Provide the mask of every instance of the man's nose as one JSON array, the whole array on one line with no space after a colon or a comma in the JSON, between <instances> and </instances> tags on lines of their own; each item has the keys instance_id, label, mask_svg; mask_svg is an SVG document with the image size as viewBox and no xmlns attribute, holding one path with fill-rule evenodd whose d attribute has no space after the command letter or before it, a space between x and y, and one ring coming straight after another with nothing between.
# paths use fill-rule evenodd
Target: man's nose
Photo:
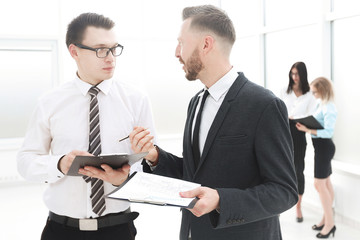
<instances>
[{"instance_id":1,"label":"man's nose","mask_svg":"<svg viewBox=\"0 0 360 240\"><path fill-rule=\"evenodd\" d=\"M105 61L108 62L113 62L115 60L115 56L113 55L111 51L109 51L108 55L105 57Z\"/></svg>"},{"instance_id":2,"label":"man's nose","mask_svg":"<svg viewBox=\"0 0 360 240\"><path fill-rule=\"evenodd\" d=\"M178 44L175 50L175 57L178 58L180 57L180 45Z\"/></svg>"}]
</instances>

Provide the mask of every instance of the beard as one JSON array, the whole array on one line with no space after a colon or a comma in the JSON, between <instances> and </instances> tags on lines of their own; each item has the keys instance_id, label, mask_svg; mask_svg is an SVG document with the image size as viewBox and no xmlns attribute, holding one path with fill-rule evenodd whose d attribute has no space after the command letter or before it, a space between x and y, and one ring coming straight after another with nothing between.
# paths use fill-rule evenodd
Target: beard
<instances>
[{"instance_id":1,"label":"beard","mask_svg":"<svg viewBox=\"0 0 360 240\"><path fill-rule=\"evenodd\" d=\"M184 64L185 68L187 71L185 76L189 81L193 81L197 79L198 79L198 75L200 71L204 68L199 56L199 50L195 49L197 50L194 50L187 63L185 65L185 63L180 57L180 61Z\"/></svg>"}]
</instances>

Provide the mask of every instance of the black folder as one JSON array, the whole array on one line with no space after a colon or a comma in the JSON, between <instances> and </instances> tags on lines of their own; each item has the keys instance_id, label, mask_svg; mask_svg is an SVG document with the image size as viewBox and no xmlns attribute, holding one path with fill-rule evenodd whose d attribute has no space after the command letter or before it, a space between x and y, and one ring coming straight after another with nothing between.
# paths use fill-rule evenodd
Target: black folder
<instances>
[{"instance_id":1,"label":"black folder","mask_svg":"<svg viewBox=\"0 0 360 240\"><path fill-rule=\"evenodd\" d=\"M294 119L293 120L293 121L298 122L306 126L307 128L312 129L324 129L322 125L311 115L310 116L302 118Z\"/></svg>"},{"instance_id":2,"label":"black folder","mask_svg":"<svg viewBox=\"0 0 360 240\"><path fill-rule=\"evenodd\" d=\"M91 166L95 167L100 168L101 164L106 164L113 168L121 168L124 164L128 164L131 165L140 160L144 158L148 153L149 152L143 152L145 153L131 154L118 154L98 156L76 156L67 174L67 175L72 176L84 176L78 173L79 168L83 168L85 166Z\"/></svg>"}]
</instances>

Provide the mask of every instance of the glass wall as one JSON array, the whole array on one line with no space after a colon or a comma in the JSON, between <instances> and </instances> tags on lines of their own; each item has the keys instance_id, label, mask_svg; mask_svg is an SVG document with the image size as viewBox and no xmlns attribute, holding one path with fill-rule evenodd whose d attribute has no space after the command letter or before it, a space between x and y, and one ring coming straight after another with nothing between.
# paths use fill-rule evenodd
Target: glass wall
<instances>
[{"instance_id":1,"label":"glass wall","mask_svg":"<svg viewBox=\"0 0 360 240\"><path fill-rule=\"evenodd\" d=\"M360 81L358 71L359 71L360 41L360 35L358 31L360 24L360 16L348 18L333 21L333 75L335 90L336 103L338 107L338 115L337 126L335 134L337 147L336 158L342 160L360 163L360 147L358 138L360 131L360 107L358 106L359 100Z\"/></svg>"},{"instance_id":2,"label":"glass wall","mask_svg":"<svg viewBox=\"0 0 360 240\"><path fill-rule=\"evenodd\" d=\"M276 94L280 94L280 91L287 87L289 79L288 75L291 67L295 62L301 61L306 64L308 72L308 78L309 82L321 75L322 68L321 67L321 61L320 48L316 39L319 36L317 32L318 29L316 25L311 25L309 26L293 28L266 34L266 86Z\"/></svg>"},{"instance_id":3,"label":"glass wall","mask_svg":"<svg viewBox=\"0 0 360 240\"><path fill-rule=\"evenodd\" d=\"M237 71L243 72L248 79L260 85L264 85L263 78L263 72L262 65L258 64L263 61L261 52L262 48L262 42L258 30L262 23L262 17L261 2L257 1L239 0L241 1L223 0L221 2L221 6L228 14L232 20L236 30L237 39L234 45L231 57L231 61Z\"/></svg>"},{"instance_id":4,"label":"glass wall","mask_svg":"<svg viewBox=\"0 0 360 240\"><path fill-rule=\"evenodd\" d=\"M265 26L272 28L280 28L286 26L292 27L297 25L312 24L316 21L320 12L318 6L321 1L306 0L264 0L264 6Z\"/></svg>"},{"instance_id":5,"label":"glass wall","mask_svg":"<svg viewBox=\"0 0 360 240\"><path fill-rule=\"evenodd\" d=\"M40 96L53 87L57 77L57 71L56 49L56 43L49 41L8 40L0 40L0 70L1 76L0 81L1 85L0 92L0 139L17 138L22 138L26 130L29 119L38 98Z\"/></svg>"}]
</instances>

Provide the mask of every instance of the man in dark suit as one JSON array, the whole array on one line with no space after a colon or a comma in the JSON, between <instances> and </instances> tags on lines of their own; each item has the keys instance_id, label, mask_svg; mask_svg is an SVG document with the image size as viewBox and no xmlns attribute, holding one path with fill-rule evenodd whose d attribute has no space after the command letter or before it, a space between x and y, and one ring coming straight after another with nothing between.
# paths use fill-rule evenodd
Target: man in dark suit
<instances>
[{"instance_id":1,"label":"man in dark suit","mask_svg":"<svg viewBox=\"0 0 360 240\"><path fill-rule=\"evenodd\" d=\"M150 133L139 126L129 135L134 152L149 151L144 164L144 171L200 183L202 187L186 192L181 192L181 197L195 197L199 198L194 208L183 210L180 239L229 240L280 240L281 236L279 214L292 207L297 201L297 193L296 180L292 158L292 142L288 124L287 113L284 103L269 91L247 80L243 73L237 73L232 67L229 60L231 49L235 39L235 32L231 21L223 11L213 6L208 5L195 7L185 8L183 12L183 23L178 40L176 56L182 64L188 80L200 79L206 87L194 96L189 104L183 142L183 159L175 156L152 144Z\"/></svg>"}]
</instances>

